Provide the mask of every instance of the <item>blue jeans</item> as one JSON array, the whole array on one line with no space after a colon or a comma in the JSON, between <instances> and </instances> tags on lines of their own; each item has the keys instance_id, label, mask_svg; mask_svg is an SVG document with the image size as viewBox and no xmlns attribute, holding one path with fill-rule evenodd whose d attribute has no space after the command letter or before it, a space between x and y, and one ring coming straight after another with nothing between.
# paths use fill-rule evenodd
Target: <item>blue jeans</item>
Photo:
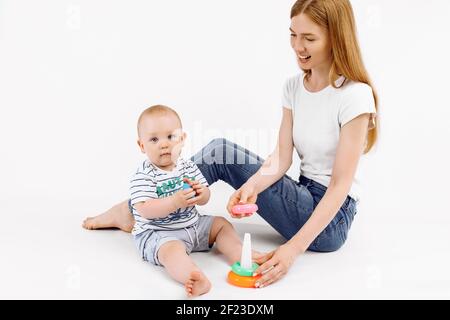
<instances>
[{"instance_id":1,"label":"blue jeans","mask_svg":"<svg viewBox=\"0 0 450 320\"><path fill-rule=\"evenodd\" d=\"M287 240L293 237L307 221L325 193L327 188L320 184L301 175L298 183L286 175L258 195L257 202L259 215ZM235 144L224 139L214 139L200 151L191 158L197 165L210 185L219 180L224 181L235 189L239 188L253 175L257 172L263 163L261 158L247 150ZM328 226L323 230L311 244L308 250L320 252L332 252L340 248L345 242L354 217L356 213L356 201L348 196L342 206Z\"/></svg>"}]
</instances>

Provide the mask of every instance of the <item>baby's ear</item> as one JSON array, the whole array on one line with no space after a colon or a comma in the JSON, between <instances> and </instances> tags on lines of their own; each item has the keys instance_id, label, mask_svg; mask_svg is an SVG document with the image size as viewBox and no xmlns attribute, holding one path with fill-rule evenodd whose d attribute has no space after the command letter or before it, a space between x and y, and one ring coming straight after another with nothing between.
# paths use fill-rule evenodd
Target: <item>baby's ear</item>
<instances>
[{"instance_id":1,"label":"baby's ear","mask_svg":"<svg viewBox=\"0 0 450 320\"><path fill-rule=\"evenodd\" d=\"M138 138L137 143L142 153L145 153L144 146L140 139L139 140Z\"/></svg>"}]
</instances>

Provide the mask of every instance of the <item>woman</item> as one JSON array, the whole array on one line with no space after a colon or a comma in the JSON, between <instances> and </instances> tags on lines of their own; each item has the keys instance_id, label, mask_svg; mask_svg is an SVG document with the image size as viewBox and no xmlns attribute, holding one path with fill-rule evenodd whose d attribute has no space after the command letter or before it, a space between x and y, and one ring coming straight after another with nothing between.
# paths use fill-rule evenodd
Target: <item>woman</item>
<instances>
[{"instance_id":1,"label":"woman","mask_svg":"<svg viewBox=\"0 0 450 320\"><path fill-rule=\"evenodd\" d=\"M307 250L327 252L338 250L345 241L356 211L356 205L359 199L358 188L357 166L361 155L370 151L377 139L377 98L363 64L356 36L354 17L351 5L348 0L298 0L291 9L291 45L295 53L298 64L303 73L288 80L285 85L283 99L283 115L276 149L264 163L259 157L240 147L223 139L215 139L192 158L210 184L222 179L236 189L229 201L227 209L232 216L231 207L238 203L258 203L258 213L288 241L284 244L257 260L261 265L256 272L263 274L256 286L261 288L273 283L285 275L296 258ZM84 226L90 229L109 227L117 227L128 232L132 229L134 222L125 200L103 214L85 221ZM291 165L294 147L299 154L301 161L301 175L298 182L284 175ZM233 159L245 159L245 163L235 163Z\"/></svg>"}]
</instances>

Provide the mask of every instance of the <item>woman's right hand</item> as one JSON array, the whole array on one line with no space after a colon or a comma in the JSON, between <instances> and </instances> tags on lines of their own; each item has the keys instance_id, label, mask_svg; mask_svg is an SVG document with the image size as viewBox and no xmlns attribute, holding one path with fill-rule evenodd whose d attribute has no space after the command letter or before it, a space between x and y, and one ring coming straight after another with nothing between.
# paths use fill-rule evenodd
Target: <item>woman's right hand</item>
<instances>
[{"instance_id":1,"label":"woman's right hand","mask_svg":"<svg viewBox=\"0 0 450 320\"><path fill-rule=\"evenodd\" d=\"M239 204L245 204L256 203L257 198L257 194L256 190L254 186L246 183L233 193L229 200L227 207L227 209L230 214L233 218L239 218L246 217L243 215L237 215L233 214L232 209L233 206Z\"/></svg>"}]
</instances>

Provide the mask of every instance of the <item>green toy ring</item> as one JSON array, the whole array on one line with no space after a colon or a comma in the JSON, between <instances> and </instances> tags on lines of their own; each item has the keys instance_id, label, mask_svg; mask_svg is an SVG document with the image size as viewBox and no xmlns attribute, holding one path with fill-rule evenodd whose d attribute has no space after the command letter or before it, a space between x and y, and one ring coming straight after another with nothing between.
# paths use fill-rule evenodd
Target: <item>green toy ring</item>
<instances>
[{"instance_id":1,"label":"green toy ring","mask_svg":"<svg viewBox=\"0 0 450 320\"><path fill-rule=\"evenodd\" d=\"M253 276L253 274L255 271L259 266L258 264L253 262L252 264L252 268L250 269L245 268L241 267L240 262L235 262L232 266L232 271L236 274L242 276Z\"/></svg>"}]
</instances>

